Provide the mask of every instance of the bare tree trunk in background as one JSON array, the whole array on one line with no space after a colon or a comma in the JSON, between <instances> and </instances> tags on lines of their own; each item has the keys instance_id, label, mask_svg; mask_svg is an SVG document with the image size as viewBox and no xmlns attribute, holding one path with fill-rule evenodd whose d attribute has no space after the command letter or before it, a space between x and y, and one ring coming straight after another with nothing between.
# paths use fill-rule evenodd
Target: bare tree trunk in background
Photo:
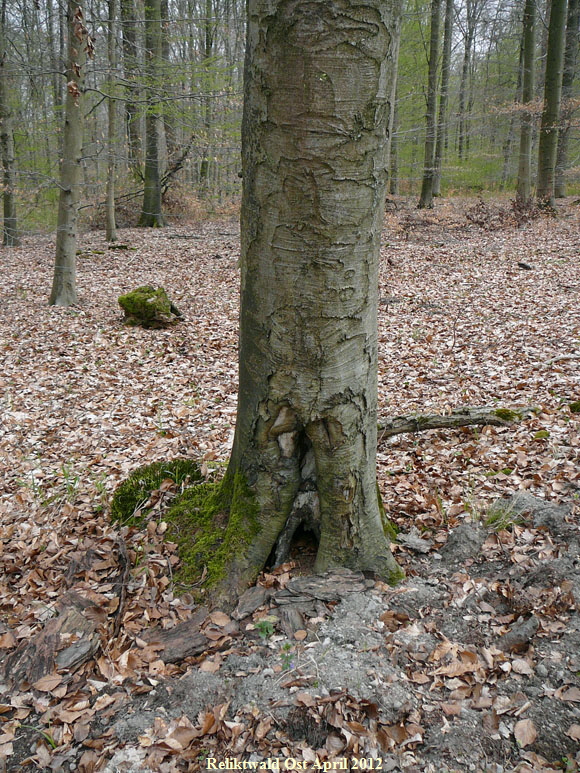
<instances>
[{"instance_id":1,"label":"bare tree trunk in background","mask_svg":"<svg viewBox=\"0 0 580 773\"><path fill-rule=\"evenodd\" d=\"M544 106L541 123L539 142L537 196L538 200L548 206L555 207L554 187L562 87L562 80L567 4L567 0L551 0L551 5L544 87Z\"/></svg>"},{"instance_id":2,"label":"bare tree trunk in background","mask_svg":"<svg viewBox=\"0 0 580 773\"><path fill-rule=\"evenodd\" d=\"M526 0L524 9L522 43L522 92L521 101L524 106L528 105L533 101L535 93L535 65L536 43L536 0ZM520 143L517 191L517 196L524 202L528 202L532 196L531 159L533 135L533 113L529 110L525 110L521 116Z\"/></svg>"},{"instance_id":3,"label":"bare tree trunk in background","mask_svg":"<svg viewBox=\"0 0 580 773\"><path fill-rule=\"evenodd\" d=\"M154 92L160 88L159 77L159 64L161 57L161 9L160 0L146 0L145 9L145 17L147 94L146 135L145 147L146 151L144 173L144 193L142 210L139 222L140 227L161 227L165 224L162 213L161 188L161 178L159 164L159 135L158 131L160 111L159 99Z\"/></svg>"},{"instance_id":4,"label":"bare tree trunk in background","mask_svg":"<svg viewBox=\"0 0 580 773\"><path fill-rule=\"evenodd\" d=\"M16 208L15 191L16 186L14 141L10 100L10 78L8 70L5 42L6 8L6 0L2 0L0 24L0 158L3 168L3 246L18 246L19 242Z\"/></svg>"},{"instance_id":5,"label":"bare tree trunk in background","mask_svg":"<svg viewBox=\"0 0 580 773\"><path fill-rule=\"evenodd\" d=\"M562 84L562 99L556 168L555 191L555 198L561 198L566 195L565 174L568 158L568 149L571 125L571 119L576 109L572 101L574 81L576 77L579 48L580 28L580 0L568 0L568 12L566 28L566 38Z\"/></svg>"},{"instance_id":6,"label":"bare tree trunk in background","mask_svg":"<svg viewBox=\"0 0 580 773\"><path fill-rule=\"evenodd\" d=\"M421 192L418 208L433 208L433 191L435 171L435 153L437 113L437 91L441 6L441 0L431 0L430 46L429 51L428 82L426 118L426 132L424 158L424 167Z\"/></svg>"},{"instance_id":7,"label":"bare tree trunk in background","mask_svg":"<svg viewBox=\"0 0 580 773\"><path fill-rule=\"evenodd\" d=\"M128 165L129 169L137 180L143 180L143 174L141 153L142 149L139 125L139 117L137 107L134 100L138 95L138 90L135 81L138 72L137 59L137 41L136 20L134 0L120 0L120 7L122 38L123 62L124 77L126 82L125 118L128 147Z\"/></svg>"},{"instance_id":8,"label":"bare tree trunk in background","mask_svg":"<svg viewBox=\"0 0 580 773\"><path fill-rule=\"evenodd\" d=\"M212 0L205 0L205 23L203 43L203 64L205 72L205 84L204 89L206 93L203 97L203 104L205 143L205 152L200 165L200 189L207 194L209 187L210 155L211 142L210 137L212 122L212 101L210 93L211 71L214 39L215 35L215 27L212 16L213 11Z\"/></svg>"},{"instance_id":9,"label":"bare tree trunk in background","mask_svg":"<svg viewBox=\"0 0 580 773\"><path fill-rule=\"evenodd\" d=\"M451 55L453 31L454 0L446 0L441 78L441 83L438 124L434 167L433 196L441 196L441 181L443 156L446 145L448 110L449 85L451 69Z\"/></svg>"},{"instance_id":10,"label":"bare tree trunk in background","mask_svg":"<svg viewBox=\"0 0 580 773\"><path fill-rule=\"evenodd\" d=\"M49 301L50 305L69 306L77 302L76 277L76 253L79 188L81 177L81 162L83 135L82 106L84 85L84 73L87 54L91 44L84 22L83 12L78 0L68 0L67 9L69 30L67 64L67 89L63 138L63 154L60 177L60 191L57 228L54 275L51 295Z\"/></svg>"},{"instance_id":11,"label":"bare tree trunk in background","mask_svg":"<svg viewBox=\"0 0 580 773\"><path fill-rule=\"evenodd\" d=\"M307 509L320 525L315 572L338 566L371 571L392 582L402 575L390 551L380 514L376 483L377 272L386 180L386 134L390 111L399 1L383 0L330 0L314 4L306 0L250 0L243 130L243 173L239 403L233 451L223 485L233 487L232 510L236 501L235 488L244 480L259 505L259 530L247 548L233 556L224 581L230 596L255 578L272 551L281 559L280 538L293 532Z\"/></svg>"},{"instance_id":12,"label":"bare tree trunk in background","mask_svg":"<svg viewBox=\"0 0 580 773\"><path fill-rule=\"evenodd\" d=\"M108 146L107 150L108 156L106 198L106 238L108 242L117 241L115 209L116 147L117 133L116 126L117 108L116 99L117 63L115 25L117 6L116 0L109 0L108 7L109 16L108 37L108 52L110 75L109 87L111 95L108 101Z\"/></svg>"},{"instance_id":13,"label":"bare tree trunk in background","mask_svg":"<svg viewBox=\"0 0 580 773\"><path fill-rule=\"evenodd\" d=\"M392 195L398 195L399 191L399 167L398 138L397 134L398 126L398 109L396 97L395 96L393 111L390 151L390 164L389 187L389 193Z\"/></svg>"}]
</instances>

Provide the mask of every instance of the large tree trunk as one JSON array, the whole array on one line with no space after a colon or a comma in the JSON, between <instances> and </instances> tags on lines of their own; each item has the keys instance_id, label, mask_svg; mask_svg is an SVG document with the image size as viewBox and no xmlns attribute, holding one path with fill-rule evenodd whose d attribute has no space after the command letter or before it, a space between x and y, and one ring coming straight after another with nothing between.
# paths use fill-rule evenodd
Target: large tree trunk
<instances>
[{"instance_id":1,"label":"large tree trunk","mask_svg":"<svg viewBox=\"0 0 580 773\"><path fill-rule=\"evenodd\" d=\"M6 0L3 0L0 12L1 16L0 21L0 158L3 168L3 246L17 246L19 242L16 211L15 188L16 184L15 173L14 140L12 126L12 119L9 94L10 94L9 79L6 57L5 38Z\"/></svg>"},{"instance_id":2,"label":"large tree trunk","mask_svg":"<svg viewBox=\"0 0 580 773\"><path fill-rule=\"evenodd\" d=\"M441 0L431 0L430 46L429 57L425 144L424 167L420 199L418 208L433 208L433 191L435 172L437 93L439 46L441 10Z\"/></svg>"},{"instance_id":3,"label":"large tree trunk","mask_svg":"<svg viewBox=\"0 0 580 773\"><path fill-rule=\"evenodd\" d=\"M537 197L539 201L551 207L555 206L554 188L561 98L567 0L551 0L551 6L545 76L544 93L544 107L542 115L539 143Z\"/></svg>"},{"instance_id":4,"label":"large tree trunk","mask_svg":"<svg viewBox=\"0 0 580 773\"><path fill-rule=\"evenodd\" d=\"M227 586L234 591L253 580L272 552L282 555L276 544L303 520L320 524L316 571L338 566L371 571L393 582L401 576L383 529L376 486L377 271L386 177L386 131L392 98L397 22L400 4L394 0L331 0L315 3L310 0L249 0L242 163L243 167L240 364L239 400L234 448L223 486L243 479L257 500L259 529L248 548L232 559Z\"/></svg>"},{"instance_id":5,"label":"large tree trunk","mask_svg":"<svg viewBox=\"0 0 580 773\"><path fill-rule=\"evenodd\" d=\"M577 108L573 99L574 94L573 89L577 71L577 65L579 49L580 25L580 0L569 0L566 30L566 41L564 59L564 65L562 81L562 95L560 125L557 154L555 188L555 198L563 198L566 194L565 173L568 156L568 149L572 116Z\"/></svg>"},{"instance_id":6,"label":"large tree trunk","mask_svg":"<svg viewBox=\"0 0 580 773\"><path fill-rule=\"evenodd\" d=\"M148 81L147 89L146 140L145 145L146 153L144 171L144 193L142 210L139 225L143 227L162 227L164 223L162 212L161 189L161 179L159 161L159 130L160 104L155 92L161 85L159 81L159 65L162 50L161 27L161 7L160 0L145 0L146 70Z\"/></svg>"},{"instance_id":7,"label":"large tree trunk","mask_svg":"<svg viewBox=\"0 0 580 773\"><path fill-rule=\"evenodd\" d=\"M76 255L79 188L81 176L81 161L83 134L82 119L82 102L84 83L84 73L87 50L90 41L84 23L83 12L78 0L68 0L67 8L69 31L67 66L67 89L63 138L63 154L60 177L60 190L55 257L55 265L52 289L49 301L50 305L69 306L77 301L76 281Z\"/></svg>"},{"instance_id":8,"label":"large tree trunk","mask_svg":"<svg viewBox=\"0 0 580 773\"><path fill-rule=\"evenodd\" d=\"M524 106L528 106L534 100L535 79L536 17L536 0L526 0L524 9L522 43L522 93L521 100ZM531 179L531 157L533 134L533 112L527 108L522 114L521 121L517 195L524 202L528 202L532 196Z\"/></svg>"}]
</instances>

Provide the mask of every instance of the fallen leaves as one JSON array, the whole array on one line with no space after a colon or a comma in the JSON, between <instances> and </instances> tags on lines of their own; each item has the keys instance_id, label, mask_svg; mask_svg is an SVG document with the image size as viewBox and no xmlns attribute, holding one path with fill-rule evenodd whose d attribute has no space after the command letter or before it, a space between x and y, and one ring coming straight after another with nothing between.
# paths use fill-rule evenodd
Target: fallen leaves
<instances>
[{"instance_id":1,"label":"fallen leaves","mask_svg":"<svg viewBox=\"0 0 580 773\"><path fill-rule=\"evenodd\" d=\"M118 747L116 738L91 735L96 714L105 722L189 667L217 676L253 619L268 618L269 606L308 591L311 610L288 626L293 658L309 652L309 632L321 622L316 591L335 604L329 589L294 582L292 562L266 574L260 586L248 591L231 617L218 609L195 616L191 597L175 595L171 577L177 561L175 546L164 542L163 508L176 492L168 479L142 504L151 514L144 532L110 526L107 513L110 492L128 472L143 463L186 454L202 459L204 476L211 476L229 456L236 405L238 245L236 235L224 236L218 223L196 226L203 239L181 243L166 232L127 231L122 235L129 248L124 255L84 253L78 269L82 306L67 310L46 307L46 279L52 272L53 242L40 236L14 251L2 251L5 295L1 306L3 423L0 429L0 460L5 470L0 489L1 649L4 661L53 632L63 594L70 590L84 600L57 640L42 672L27 674L26 691L5 693L0 711L0 755L13 755L15 739L30 719L30 753L38 767L48 769L59 755L72 754L70 763L82 772L96 770ZM312 686L316 676L298 669L272 671L311 735L294 747L261 706L229 717L223 703L195 717L162 718L141 736L148 766L199 764L200 747L239 753L251 747L262 753L331 759L356 749L411 754L420 749L428 733L452 734L464 711L476 713L487 733L523 750L521 759L538 771L546 763L531 750L543 731L534 712L544 698L571 713L580 703L579 685L547 675L544 695L530 701L524 689L535 680L548 643L564 635L577 600L567 579L517 585L513 572L529 573L561 555L561 545L544 529L516 523L490 536L481 549L486 561L509 566L504 577L473 577L466 565L459 577L439 577L433 557L447 539L449 528L485 514L488 504L509 489L530 489L552 500L571 499L580 482L578 414L569 407L577 399L577 352L580 329L577 300L578 213L570 210L571 219L536 221L520 231L464 231L464 213L447 204L432 216L428 231L392 221L383 257L379 322L379 414L449 411L461 404L538 405L541 411L515 427L439 431L399 437L379 446L379 481L390 516L410 539L396 547L400 558L430 562L447 596L438 609L385 609L376 623L385 645L365 653L391 657L419 707L402 705L387 722L376 703L346 694L323 696ZM140 282L167 285L186 317L180 330L150 332L122 326L116 300L121 290ZM536 620L513 647L499 648L499 637L532 618ZM572 745L580 740L578 725L567 718L561 729ZM445 620L461 620L463 633L439 632ZM88 233L83 248L104 246L102 234ZM244 647L266 646L254 628ZM533 263L534 272L517 271L517 260ZM365 579L357 579L352 589L362 593ZM445 229L443 241L434 243L436 230ZM564 661L558 669L575 678ZM389 634L408 633L396 643ZM272 626L281 637L278 616ZM471 641L460 640L468 628Z\"/></svg>"}]
</instances>

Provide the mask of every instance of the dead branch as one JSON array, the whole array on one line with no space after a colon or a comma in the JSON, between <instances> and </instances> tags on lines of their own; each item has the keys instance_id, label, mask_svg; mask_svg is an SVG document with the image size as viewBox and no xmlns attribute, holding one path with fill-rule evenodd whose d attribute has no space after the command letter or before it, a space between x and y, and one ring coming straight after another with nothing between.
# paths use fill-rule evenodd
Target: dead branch
<instances>
[{"instance_id":1,"label":"dead branch","mask_svg":"<svg viewBox=\"0 0 580 773\"><path fill-rule=\"evenodd\" d=\"M413 414L394 417L377 426L380 434L379 443L390 437L407 432L415 433L433 429L450 428L477 425L507 426L530 417L534 412L534 408L503 408L486 406L476 407L465 406L454 410L448 414Z\"/></svg>"}]
</instances>

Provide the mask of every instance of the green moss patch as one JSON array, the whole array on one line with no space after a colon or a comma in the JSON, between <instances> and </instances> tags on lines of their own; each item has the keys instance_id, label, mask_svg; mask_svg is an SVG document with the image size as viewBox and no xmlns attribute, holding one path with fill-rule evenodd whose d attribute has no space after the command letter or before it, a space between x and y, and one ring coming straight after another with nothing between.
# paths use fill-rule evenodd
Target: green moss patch
<instances>
[{"instance_id":1,"label":"green moss patch","mask_svg":"<svg viewBox=\"0 0 580 773\"><path fill-rule=\"evenodd\" d=\"M196 484L203 480L199 467L194 461L186 458L180 458L170 461L158 462L138 468L122 483L118 486L114 493L111 504L111 519L123 525L143 526L151 509L147 505L153 492L160 489L162 483L167 480L173 481L180 490L191 484Z\"/></svg>"},{"instance_id":2,"label":"green moss patch","mask_svg":"<svg viewBox=\"0 0 580 773\"><path fill-rule=\"evenodd\" d=\"M186 586L197 583L201 576L205 576L204 587L211 589L227 578L229 568L238 558L243 562L247 549L259 532L259 507L256 499L240 472L232 476L226 476L221 482L204 484L187 489L168 511L165 517L169 525L167 534L170 539L178 544L181 564L176 574L176 581Z\"/></svg>"},{"instance_id":3,"label":"green moss patch","mask_svg":"<svg viewBox=\"0 0 580 773\"><path fill-rule=\"evenodd\" d=\"M259 508L256 498L239 472L218 482L206 482L196 463L188 459L177 459L171 462L159 462L138 469L116 489L111 505L112 517L117 522L143 528L151 509L148 505L156 499L152 495L168 480L174 482L181 490L162 513L162 518L169 525L164 538L177 544L180 563L174 577L177 584L188 590L192 585L198 586L202 577L204 588L211 589L227 577L229 568L238 557L243 561L247 548L259 532Z\"/></svg>"},{"instance_id":4,"label":"green moss patch","mask_svg":"<svg viewBox=\"0 0 580 773\"><path fill-rule=\"evenodd\" d=\"M141 286L130 292L119 297L118 301L125 314L125 323L133 325L140 325L146 328L164 327L174 324L182 315L175 305L171 302L164 288L160 287L156 288L152 286Z\"/></svg>"},{"instance_id":5,"label":"green moss patch","mask_svg":"<svg viewBox=\"0 0 580 773\"><path fill-rule=\"evenodd\" d=\"M395 542L398 534L398 529L388 517L382 499L378 482L376 486L377 490L378 505L382 524L385 535L391 542Z\"/></svg>"},{"instance_id":6,"label":"green moss patch","mask_svg":"<svg viewBox=\"0 0 580 773\"><path fill-rule=\"evenodd\" d=\"M516 411L508 409L499 408L494 411L495 415L502 420L508 422L512 422L521 420L521 414Z\"/></svg>"},{"instance_id":7,"label":"green moss patch","mask_svg":"<svg viewBox=\"0 0 580 773\"><path fill-rule=\"evenodd\" d=\"M572 401L569 406L572 413L579 414L580 414L580 401Z\"/></svg>"}]
</instances>

